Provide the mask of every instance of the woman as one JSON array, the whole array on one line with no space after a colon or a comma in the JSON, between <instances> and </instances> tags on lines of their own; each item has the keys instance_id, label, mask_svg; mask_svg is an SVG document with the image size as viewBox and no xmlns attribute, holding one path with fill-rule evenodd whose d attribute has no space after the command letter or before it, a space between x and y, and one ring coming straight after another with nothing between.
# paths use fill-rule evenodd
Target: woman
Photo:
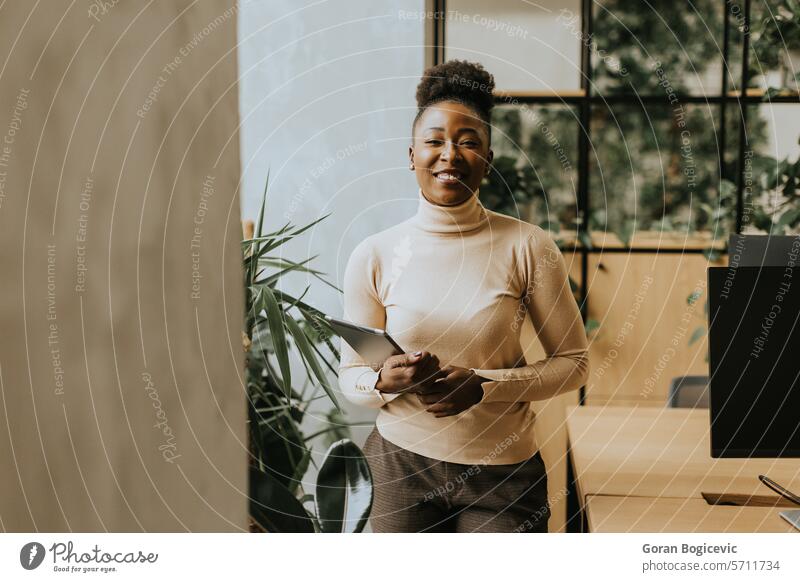
<instances>
[{"instance_id":1,"label":"woman","mask_svg":"<svg viewBox=\"0 0 800 582\"><path fill-rule=\"evenodd\" d=\"M344 276L344 318L386 331L410 353L391 357L376 371L342 341L339 386L350 401L381 410L364 448L374 480L374 502L370 521L375 532L546 532L549 515L546 471L534 437L532 403L582 386L588 375L587 341L578 308L571 294L563 256L542 228L483 208L477 191L492 162L490 119L494 79L481 65L462 61L450 61L426 70L416 92L418 111L413 124L409 160L419 185L417 213L411 218L363 240L352 252ZM548 357L527 366L519 339L522 319L529 314Z\"/></svg>"}]
</instances>

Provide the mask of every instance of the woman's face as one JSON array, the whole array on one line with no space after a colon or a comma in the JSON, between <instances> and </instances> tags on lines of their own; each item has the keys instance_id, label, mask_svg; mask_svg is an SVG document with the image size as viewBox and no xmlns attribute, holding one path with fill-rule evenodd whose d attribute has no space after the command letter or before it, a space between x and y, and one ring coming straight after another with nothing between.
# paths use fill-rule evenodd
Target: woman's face
<instances>
[{"instance_id":1,"label":"woman's face","mask_svg":"<svg viewBox=\"0 0 800 582\"><path fill-rule=\"evenodd\" d=\"M490 148L488 132L483 122L471 108L460 103L449 101L443 101L428 107L417 122L409 153L410 161L422 192L431 202L442 205L456 205L468 199L479 186L484 176L488 174L493 154Z\"/></svg>"}]
</instances>

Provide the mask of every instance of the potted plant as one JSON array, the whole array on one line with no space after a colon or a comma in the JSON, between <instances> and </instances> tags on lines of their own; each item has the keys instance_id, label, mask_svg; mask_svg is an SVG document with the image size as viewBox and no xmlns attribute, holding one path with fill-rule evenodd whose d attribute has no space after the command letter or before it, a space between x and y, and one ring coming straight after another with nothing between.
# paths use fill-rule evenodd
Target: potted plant
<instances>
[{"instance_id":1,"label":"potted plant","mask_svg":"<svg viewBox=\"0 0 800 582\"><path fill-rule=\"evenodd\" d=\"M307 273L338 290L307 264L316 257L297 263L277 254L276 250L323 220L327 215L303 227L287 224L276 231L265 233L263 227L267 191L266 187L254 231L242 241L246 314L243 344L246 354L246 371L250 459L249 480L251 531L282 532L361 532L366 524L372 504L372 478L362 451L349 438L349 425L342 420L343 413L327 376L327 370L337 374L337 370L319 348L324 343L338 362L339 353L330 339L334 334L321 312L302 301L309 287L297 298L278 289L277 284L282 277L291 272ZM335 408L327 415L331 425L310 435L305 435L302 426L310 403L320 399L329 399ZM313 461L310 441L321 436L336 437L324 455L313 494L306 492L302 481ZM322 387L324 394L294 390L289 353L297 354L306 369L307 379L316 380L315 388Z\"/></svg>"}]
</instances>

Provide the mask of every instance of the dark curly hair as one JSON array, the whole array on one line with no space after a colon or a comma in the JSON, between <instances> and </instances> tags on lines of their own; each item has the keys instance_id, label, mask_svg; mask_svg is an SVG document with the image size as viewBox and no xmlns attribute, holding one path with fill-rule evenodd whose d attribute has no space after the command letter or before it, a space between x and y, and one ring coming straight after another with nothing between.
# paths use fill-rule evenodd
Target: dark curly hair
<instances>
[{"instance_id":1,"label":"dark curly hair","mask_svg":"<svg viewBox=\"0 0 800 582\"><path fill-rule=\"evenodd\" d=\"M495 86L494 77L479 64L463 60L451 60L444 63L430 67L424 71L422 78L417 88L416 95L418 110L412 126L412 132L421 116L429 106L444 101L455 101L471 108L485 124L490 139L491 129L490 117L494 102L493 93Z\"/></svg>"}]
</instances>

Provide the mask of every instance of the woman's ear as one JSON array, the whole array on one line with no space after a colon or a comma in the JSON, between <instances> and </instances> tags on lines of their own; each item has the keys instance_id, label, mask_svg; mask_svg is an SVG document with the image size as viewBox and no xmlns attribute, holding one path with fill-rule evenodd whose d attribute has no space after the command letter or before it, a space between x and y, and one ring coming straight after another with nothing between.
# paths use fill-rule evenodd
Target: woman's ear
<instances>
[{"instance_id":1,"label":"woman's ear","mask_svg":"<svg viewBox=\"0 0 800 582\"><path fill-rule=\"evenodd\" d=\"M493 150L489 149L486 159L485 175L487 176L490 174L491 170L491 165L493 158Z\"/></svg>"},{"instance_id":2,"label":"woman's ear","mask_svg":"<svg viewBox=\"0 0 800 582\"><path fill-rule=\"evenodd\" d=\"M415 171L414 160L414 153L413 146L409 146L409 169L413 171L414 169Z\"/></svg>"}]
</instances>

